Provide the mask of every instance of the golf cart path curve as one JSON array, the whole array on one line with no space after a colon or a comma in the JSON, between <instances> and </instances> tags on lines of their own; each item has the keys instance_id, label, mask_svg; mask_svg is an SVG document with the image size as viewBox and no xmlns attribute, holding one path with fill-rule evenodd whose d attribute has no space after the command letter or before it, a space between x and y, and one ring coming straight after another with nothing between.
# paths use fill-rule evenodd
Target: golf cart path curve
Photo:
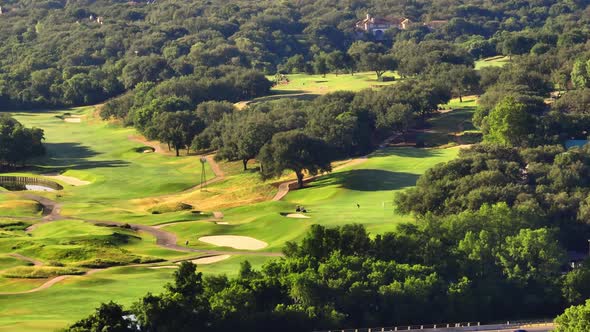
<instances>
[{"instance_id":1,"label":"golf cart path curve","mask_svg":"<svg viewBox=\"0 0 590 332\"><path fill-rule=\"evenodd\" d=\"M32 263L35 266L43 266L44 264L44 263L36 259L29 257L16 253L10 253L12 254L8 254L8 256Z\"/></svg>"}]
</instances>

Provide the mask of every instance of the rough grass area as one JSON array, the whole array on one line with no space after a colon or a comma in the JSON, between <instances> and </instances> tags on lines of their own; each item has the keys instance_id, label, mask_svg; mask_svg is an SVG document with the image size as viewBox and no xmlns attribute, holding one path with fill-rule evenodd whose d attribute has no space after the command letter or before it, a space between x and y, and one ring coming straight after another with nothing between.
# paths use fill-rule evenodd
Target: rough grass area
<instances>
[{"instance_id":1,"label":"rough grass area","mask_svg":"<svg viewBox=\"0 0 590 332\"><path fill-rule=\"evenodd\" d=\"M0 257L0 271L15 267L24 266L32 266L33 264L29 262L10 256L4 255Z\"/></svg>"},{"instance_id":2,"label":"rough grass area","mask_svg":"<svg viewBox=\"0 0 590 332\"><path fill-rule=\"evenodd\" d=\"M64 275L81 275L85 273L85 270L76 268L66 267L35 266L28 266L22 267L16 267L5 270L1 275L7 278L35 279L47 278Z\"/></svg>"},{"instance_id":3,"label":"rough grass area","mask_svg":"<svg viewBox=\"0 0 590 332\"><path fill-rule=\"evenodd\" d=\"M23 231L32 224L24 221L12 219L7 219L5 220L0 220L0 232L4 231L5 232Z\"/></svg>"},{"instance_id":4,"label":"rough grass area","mask_svg":"<svg viewBox=\"0 0 590 332\"><path fill-rule=\"evenodd\" d=\"M14 252L43 261L55 266L95 268L161 261L160 257L152 256L148 253L133 251L134 246L146 246L150 244L143 241L142 235L126 229L111 227L101 227L78 221L59 221L42 225L29 234L24 234L10 238L0 238L0 252Z\"/></svg>"},{"instance_id":5,"label":"rough grass area","mask_svg":"<svg viewBox=\"0 0 590 332\"><path fill-rule=\"evenodd\" d=\"M248 165L249 171L243 171L243 167L241 162L219 162L219 164L225 174L225 179L208 186L202 190L198 189L191 192L174 195L168 195L165 197L157 197L134 200L133 202L137 207L150 211L164 205L171 205L183 203L192 205L195 210L200 211L217 211L230 208L254 204L272 199L276 191L276 185L273 184L282 180L262 182L258 170L259 165L252 159ZM200 220L211 217L211 215L195 214L190 215L184 214L186 220Z\"/></svg>"},{"instance_id":6,"label":"rough grass area","mask_svg":"<svg viewBox=\"0 0 590 332\"><path fill-rule=\"evenodd\" d=\"M14 200L0 200L0 215L19 216L38 216L42 214L43 209L42 205L37 202L29 200L16 199Z\"/></svg>"},{"instance_id":7,"label":"rough grass area","mask_svg":"<svg viewBox=\"0 0 590 332\"><path fill-rule=\"evenodd\" d=\"M189 211L193 209L192 205L180 202L176 202L178 203L168 203L157 205L147 210L153 214L156 214L167 213L185 211Z\"/></svg>"}]
</instances>

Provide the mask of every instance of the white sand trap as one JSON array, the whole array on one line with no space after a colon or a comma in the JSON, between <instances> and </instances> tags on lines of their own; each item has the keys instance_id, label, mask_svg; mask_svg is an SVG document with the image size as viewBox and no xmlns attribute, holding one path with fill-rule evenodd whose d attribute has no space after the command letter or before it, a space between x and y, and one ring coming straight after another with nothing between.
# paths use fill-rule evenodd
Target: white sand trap
<instances>
[{"instance_id":1,"label":"white sand trap","mask_svg":"<svg viewBox=\"0 0 590 332\"><path fill-rule=\"evenodd\" d=\"M200 241L222 247L230 247L235 249L250 250L256 250L261 249L267 247L268 243L249 237L243 236L225 235L222 236L207 236L199 238L199 242Z\"/></svg>"},{"instance_id":2,"label":"white sand trap","mask_svg":"<svg viewBox=\"0 0 590 332\"><path fill-rule=\"evenodd\" d=\"M294 213L292 214L287 214L286 217L289 218L303 219L307 219L312 218L303 214L298 213Z\"/></svg>"},{"instance_id":3,"label":"white sand trap","mask_svg":"<svg viewBox=\"0 0 590 332\"><path fill-rule=\"evenodd\" d=\"M65 120L63 121L70 123L81 123L81 118L77 117L67 117L63 119Z\"/></svg>"},{"instance_id":4,"label":"white sand trap","mask_svg":"<svg viewBox=\"0 0 590 332\"><path fill-rule=\"evenodd\" d=\"M74 177L66 176L62 175L58 173L49 173L47 174L43 174L43 176L49 178L61 181L70 185L75 186L82 186L90 184L91 182L78 179Z\"/></svg>"},{"instance_id":5,"label":"white sand trap","mask_svg":"<svg viewBox=\"0 0 590 332\"><path fill-rule=\"evenodd\" d=\"M143 153L152 153L155 152L150 149L147 149L142 152Z\"/></svg>"},{"instance_id":6,"label":"white sand trap","mask_svg":"<svg viewBox=\"0 0 590 332\"><path fill-rule=\"evenodd\" d=\"M229 222L216 222L217 225L229 225Z\"/></svg>"},{"instance_id":7,"label":"white sand trap","mask_svg":"<svg viewBox=\"0 0 590 332\"><path fill-rule=\"evenodd\" d=\"M211 264L225 260L231 257L231 255L217 255L219 256L214 256L199 258L191 261L194 263L198 265L202 265Z\"/></svg>"}]
</instances>

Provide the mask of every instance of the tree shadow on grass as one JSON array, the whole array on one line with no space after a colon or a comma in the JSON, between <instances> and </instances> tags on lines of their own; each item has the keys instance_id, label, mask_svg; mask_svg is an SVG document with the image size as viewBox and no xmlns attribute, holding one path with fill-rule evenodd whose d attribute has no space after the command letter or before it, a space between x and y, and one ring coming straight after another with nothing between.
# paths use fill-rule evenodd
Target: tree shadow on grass
<instances>
[{"instance_id":1,"label":"tree shadow on grass","mask_svg":"<svg viewBox=\"0 0 590 332\"><path fill-rule=\"evenodd\" d=\"M441 150L434 149L430 149L407 147L401 148L390 148L380 149L374 152L369 156L370 158L377 157L382 157L395 156L417 158L427 158L439 156L443 154Z\"/></svg>"},{"instance_id":2,"label":"tree shadow on grass","mask_svg":"<svg viewBox=\"0 0 590 332\"><path fill-rule=\"evenodd\" d=\"M360 169L356 170L345 171L332 174L314 183L319 186L324 185L339 185L344 188L357 191L379 191L398 190L410 186L414 186L419 176L415 174L402 172L396 172L374 169Z\"/></svg>"},{"instance_id":3,"label":"tree shadow on grass","mask_svg":"<svg viewBox=\"0 0 590 332\"><path fill-rule=\"evenodd\" d=\"M51 167L56 169L63 168L78 170L109 167L122 167L130 164L129 162L121 160L91 160L89 159L100 155L101 154L79 143L44 143L47 153L45 156L33 161L32 163L45 168Z\"/></svg>"}]
</instances>

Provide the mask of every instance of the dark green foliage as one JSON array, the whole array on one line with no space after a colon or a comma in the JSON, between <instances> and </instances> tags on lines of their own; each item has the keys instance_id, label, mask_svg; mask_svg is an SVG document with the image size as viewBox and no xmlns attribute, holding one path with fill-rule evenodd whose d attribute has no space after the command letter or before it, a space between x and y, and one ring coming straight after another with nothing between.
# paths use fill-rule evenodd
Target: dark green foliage
<instances>
[{"instance_id":1,"label":"dark green foliage","mask_svg":"<svg viewBox=\"0 0 590 332\"><path fill-rule=\"evenodd\" d=\"M303 188L303 182L304 172L312 175L316 175L321 172L326 172L331 171L331 163L334 159L334 155L331 151L333 148L321 140L308 136L302 132L298 131L288 131L275 134L271 141L262 147L259 156L259 160L262 165L261 176L266 179L281 176L285 170L290 170L296 173L299 188Z\"/></svg>"},{"instance_id":2,"label":"dark green foliage","mask_svg":"<svg viewBox=\"0 0 590 332\"><path fill-rule=\"evenodd\" d=\"M86 318L81 320L70 327L66 331L75 332L125 332L138 331L133 326L132 322L124 317L124 312L121 306L112 302L104 303L98 308L97 308L95 313Z\"/></svg>"},{"instance_id":3,"label":"dark green foliage","mask_svg":"<svg viewBox=\"0 0 590 332\"><path fill-rule=\"evenodd\" d=\"M557 324L556 332L581 332L586 331L590 329L590 300L586 300L586 303L568 308L564 313L557 317L555 321Z\"/></svg>"},{"instance_id":4,"label":"dark green foliage","mask_svg":"<svg viewBox=\"0 0 590 332\"><path fill-rule=\"evenodd\" d=\"M0 113L0 169L4 167L24 166L25 162L31 158L45 154L45 149L42 142L44 139L44 133L42 129L36 128L27 129L20 123L9 115Z\"/></svg>"},{"instance_id":5,"label":"dark green foliage","mask_svg":"<svg viewBox=\"0 0 590 332\"><path fill-rule=\"evenodd\" d=\"M239 325L242 331L294 331L362 326L390 326L406 324L418 324L431 321L484 320L557 312L561 307L559 277L564 254L552 231L535 226L536 220L528 214L511 209L504 203L494 206L484 206L480 210L442 218L428 217L418 224L402 224L395 232L372 236L359 224L332 228L314 225L299 244L289 242L284 249L285 258L270 261L260 270L254 270L248 262L243 262L236 278L219 275L202 278L192 263L183 263L162 295L148 294L130 308L142 330L175 331L224 331ZM507 292L516 295L507 299Z\"/></svg>"}]
</instances>

